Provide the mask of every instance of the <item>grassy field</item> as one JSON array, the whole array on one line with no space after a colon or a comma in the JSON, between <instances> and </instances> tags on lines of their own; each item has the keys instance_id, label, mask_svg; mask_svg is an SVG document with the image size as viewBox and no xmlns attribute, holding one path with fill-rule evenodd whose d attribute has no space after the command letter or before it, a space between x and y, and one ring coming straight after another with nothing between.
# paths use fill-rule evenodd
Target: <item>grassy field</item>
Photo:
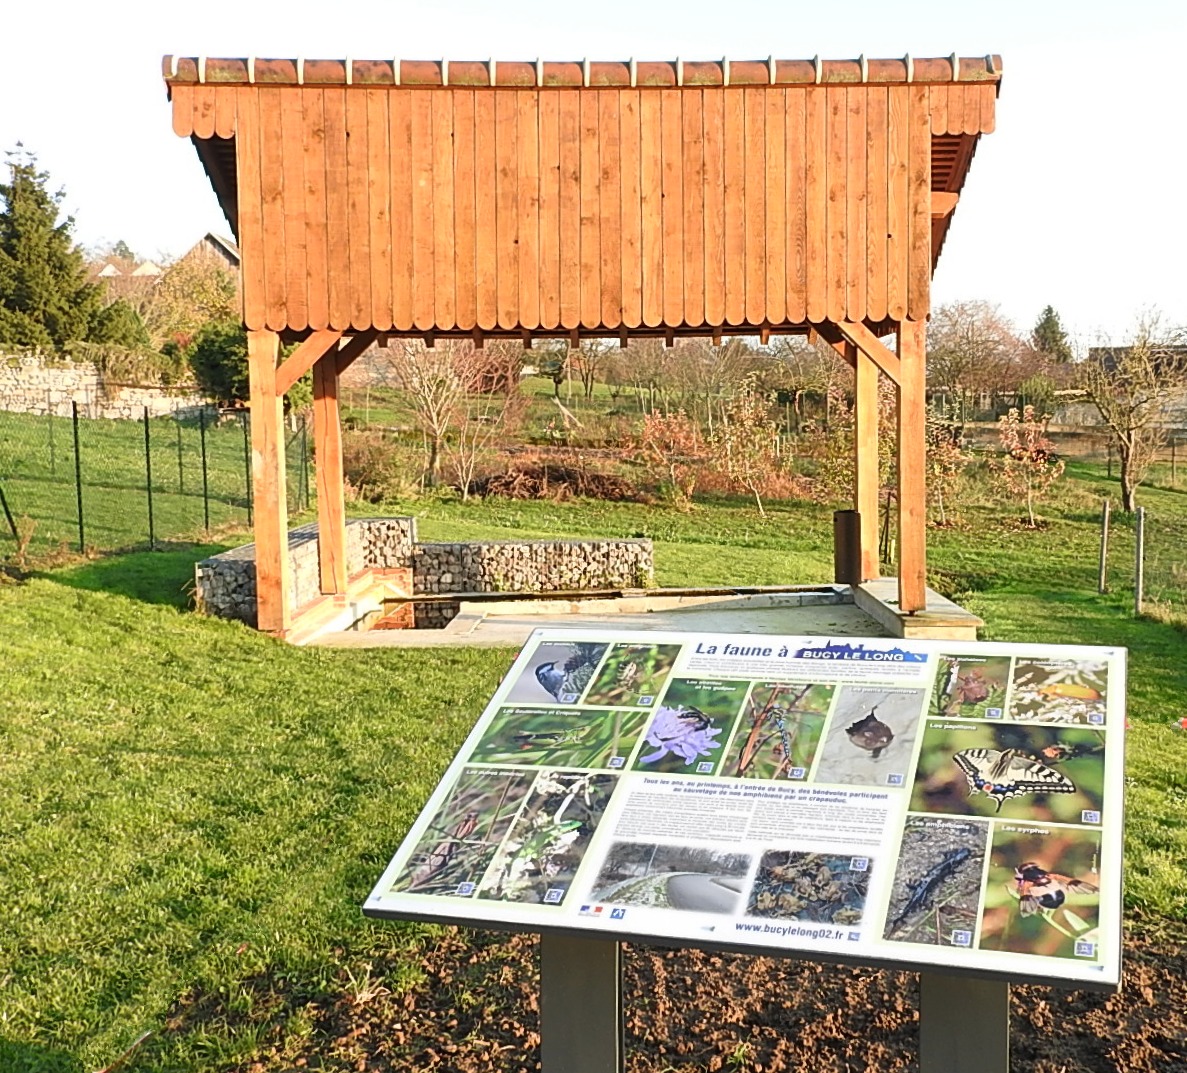
<instances>
[{"instance_id":1,"label":"grassy field","mask_svg":"<svg viewBox=\"0 0 1187 1073\"><path fill-rule=\"evenodd\" d=\"M296 1051L311 1031L310 1004L326 1007L374 987L369 966L380 957L402 967L381 984L397 993L419 974L418 956L434 929L366 922L359 905L512 657L508 650L340 651L289 648L235 624L199 618L184 610L192 562L219 547L180 545L67 565L0 584L0 817L0 1071L87 1073L108 1065L145 1032L152 1034L120 1070L207 1071L249 1062L279 1026ZM1048 529L1026 533L987 502L968 509L964 527L932 533L933 582L985 618L990 639L1122 645L1130 649L1126 899L1131 923L1140 933L1187 936L1185 793L1182 778L1187 735L1173 727L1187 694L1186 634L1174 625L1133 617L1124 577L1132 552L1132 529L1120 523L1114 539L1113 594L1095 595L1097 497L1108 489L1099 470L1082 465L1046 514ZM691 513L615 504L487 503L423 500L383 508L418 514L422 538L643 534L654 539L660 584L806 583L831 578L831 532L826 508L773 504L766 522L746 505L700 505ZM1145 500L1163 516L1187 520L1187 494L1154 488Z\"/></svg>"}]
</instances>

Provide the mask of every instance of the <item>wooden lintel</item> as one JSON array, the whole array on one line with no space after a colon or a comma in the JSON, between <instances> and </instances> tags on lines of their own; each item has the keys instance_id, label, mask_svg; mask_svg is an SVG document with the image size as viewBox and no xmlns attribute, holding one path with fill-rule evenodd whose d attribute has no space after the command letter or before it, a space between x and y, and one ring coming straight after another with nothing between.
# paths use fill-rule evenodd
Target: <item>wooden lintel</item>
<instances>
[{"instance_id":1,"label":"wooden lintel","mask_svg":"<svg viewBox=\"0 0 1187 1073\"><path fill-rule=\"evenodd\" d=\"M933 220L944 218L953 212L959 200L959 194L954 192L940 191L931 191L931 216Z\"/></svg>"},{"instance_id":2,"label":"wooden lintel","mask_svg":"<svg viewBox=\"0 0 1187 1073\"><path fill-rule=\"evenodd\" d=\"M275 382L277 394L283 396L303 376L311 369L316 361L330 350L341 339L342 332L334 330L319 330L311 333L276 369Z\"/></svg>"},{"instance_id":3,"label":"wooden lintel","mask_svg":"<svg viewBox=\"0 0 1187 1073\"><path fill-rule=\"evenodd\" d=\"M901 365L899 357L883 343L863 324L857 321L837 322L836 327L844 338L852 343L872 360L884 374L888 376L897 386L901 381Z\"/></svg>"},{"instance_id":4,"label":"wooden lintel","mask_svg":"<svg viewBox=\"0 0 1187 1073\"><path fill-rule=\"evenodd\" d=\"M375 339L376 335L375 331L364 331L355 334L342 343L335 356L337 374L341 375L362 353L366 351Z\"/></svg>"}]
</instances>

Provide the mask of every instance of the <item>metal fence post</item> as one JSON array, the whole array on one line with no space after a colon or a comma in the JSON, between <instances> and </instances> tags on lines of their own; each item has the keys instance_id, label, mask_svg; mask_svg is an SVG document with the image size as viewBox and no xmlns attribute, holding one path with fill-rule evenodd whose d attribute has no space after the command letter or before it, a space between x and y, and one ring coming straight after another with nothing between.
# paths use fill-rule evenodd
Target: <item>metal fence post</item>
<instances>
[{"instance_id":1,"label":"metal fence post","mask_svg":"<svg viewBox=\"0 0 1187 1073\"><path fill-rule=\"evenodd\" d=\"M184 495L184 475L182 434L181 423L175 410L174 415L176 437L176 441L179 494Z\"/></svg>"},{"instance_id":2,"label":"metal fence post","mask_svg":"<svg viewBox=\"0 0 1187 1073\"><path fill-rule=\"evenodd\" d=\"M83 553L85 549L84 520L79 435L79 416L77 400L71 400L75 474L79 552Z\"/></svg>"},{"instance_id":3,"label":"metal fence post","mask_svg":"<svg viewBox=\"0 0 1187 1073\"><path fill-rule=\"evenodd\" d=\"M1107 592L1107 569L1111 503L1110 499L1104 499L1102 509L1099 567L1098 586L1098 593L1103 594Z\"/></svg>"},{"instance_id":4,"label":"metal fence post","mask_svg":"<svg viewBox=\"0 0 1187 1073\"><path fill-rule=\"evenodd\" d=\"M299 502L300 509L309 510L309 478L308 467L309 463L308 446L308 421L305 415L302 415L301 438L301 489L303 502Z\"/></svg>"},{"instance_id":5,"label":"metal fence post","mask_svg":"<svg viewBox=\"0 0 1187 1073\"><path fill-rule=\"evenodd\" d=\"M241 412L242 420L244 471L245 481L245 496L247 511L247 522L249 526L253 525L253 493L251 475L251 458L249 436L249 422L250 412L245 410Z\"/></svg>"},{"instance_id":6,"label":"metal fence post","mask_svg":"<svg viewBox=\"0 0 1187 1073\"><path fill-rule=\"evenodd\" d=\"M1145 508L1140 506L1136 508L1135 543L1135 615L1141 616L1144 591L1144 555L1145 533Z\"/></svg>"},{"instance_id":7,"label":"metal fence post","mask_svg":"<svg viewBox=\"0 0 1187 1073\"><path fill-rule=\"evenodd\" d=\"M210 512L209 491L205 407L199 409L199 419L201 458L205 532L210 533Z\"/></svg>"},{"instance_id":8,"label":"metal fence post","mask_svg":"<svg viewBox=\"0 0 1187 1073\"><path fill-rule=\"evenodd\" d=\"M148 515L148 526L150 550L155 550L155 529L154 525L151 452L150 425L149 409L146 405L143 409L144 440L145 458L145 473Z\"/></svg>"}]
</instances>

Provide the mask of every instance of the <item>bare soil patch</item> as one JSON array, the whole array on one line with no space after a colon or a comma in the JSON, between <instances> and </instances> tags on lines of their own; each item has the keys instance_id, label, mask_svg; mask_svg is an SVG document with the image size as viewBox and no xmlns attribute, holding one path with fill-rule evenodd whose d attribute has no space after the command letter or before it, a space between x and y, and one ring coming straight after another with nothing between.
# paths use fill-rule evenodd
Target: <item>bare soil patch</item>
<instances>
[{"instance_id":1,"label":"bare soil patch","mask_svg":"<svg viewBox=\"0 0 1187 1073\"><path fill-rule=\"evenodd\" d=\"M624 985L627 1014L627 1068L634 1073L688 1073L723 1070L769 1071L811 1069L818 1073L905 1073L918 1069L918 988L915 974L820 966L800 961L632 946L627 948ZM449 929L424 949L421 982L397 995L384 988L384 966L376 964L368 985L350 984L337 1001L281 1010L263 1044L272 1052L238 1069L237 1073L270 1073L297 1068L339 1071L390 1070L443 1070L473 1073L538 1070L538 943L536 938ZM1012 989L1013 1073L1168 1073L1187 1069L1187 973L1182 936L1126 943L1125 988L1114 996L1030 986ZM307 1029L297 1041L285 1030L296 1012Z\"/></svg>"}]
</instances>

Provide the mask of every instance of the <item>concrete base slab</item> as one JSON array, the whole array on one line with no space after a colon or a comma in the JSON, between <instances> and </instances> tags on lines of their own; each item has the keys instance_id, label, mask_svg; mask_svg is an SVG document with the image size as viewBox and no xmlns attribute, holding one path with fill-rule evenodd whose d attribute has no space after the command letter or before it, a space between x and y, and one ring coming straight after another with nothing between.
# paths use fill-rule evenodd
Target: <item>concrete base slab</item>
<instances>
[{"instance_id":1,"label":"concrete base slab","mask_svg":"<svg viewBox=\"0 0 1187 1073\"><path fill-rule=\"evenodd\" d=\"M875 618L855 606L846 587L836 586L800 592L766 593L751 595L640 594L605 600L512 600L496 602L462 602L457 616L443 630L397 630L325 633L315 643L333 647L521 646L536 628L603 629L616 632L667 631L826 636L890 636Z\"/></svg>"},{"instance_id":2,"label":"concrete base slab","mask_svg":"<svg viewBox=\"0 0 1187 1073\"><path fill-rule=\"evenodd\" d=\"M902 612L898 606L898 583L896 578L880 578L854 587L853 594L855 605L878 621L890 636L914 639L944 639L977 640L978 630L985 624L981 619L930 589L926 589L926 606L924 610L912 613Z\"/></svg>"}]
</instances>

